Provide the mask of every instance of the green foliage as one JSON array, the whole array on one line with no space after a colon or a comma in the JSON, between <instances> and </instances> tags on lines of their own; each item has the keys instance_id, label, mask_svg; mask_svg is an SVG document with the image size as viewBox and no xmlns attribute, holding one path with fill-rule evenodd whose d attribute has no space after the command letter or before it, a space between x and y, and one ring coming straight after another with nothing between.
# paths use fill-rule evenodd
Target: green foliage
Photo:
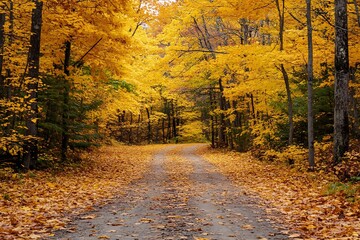
<instances>
[{"instance_id":1,"label":"green foliage","mask_svg":"<svg viewBox=\"0 0 360 240\"><path fill-rule=\"evenodd\" d=\"M8 193L4 193L2 197L3 197L3 199L7 201L11 201L11 198L9 194Z\"/></svg>"},{"instance_id":2,"label":"green foliage","mask_svg":"<svg viewBox=\"0 0 360 240\"><path fill-rule=\"evenodd\" d=\"M323 83L329 80L327 75L324 73L319 77L314 79L314 85L313 94L315 100L313 104L314 116L314 131L315 141L321 141L327 135L333 131L333 108L334 104L333 93L333 87ZM303 146L307 146L307 97L307 87L306 76L303 71L294 71L292 81L294 84L292 90L294 96L293 99L294 125L294 143ZM281 117L277 122L277 132L274 133L280 141L278 141L276 147L282 147L286 146L288 135L287 104L285 96L281 93L279 94L277 99L271 102L271 106L281 113Z\"/></svg>"},{"instance_id":3,"label":"green foliage","mask_svg":"<svg viewBox=\"0 0 360 240\"><path fill-rule=\"evenodd\" d=\"M115 90L124 89L128 92L134 93L135 91L135 86L129 83L124 80L119 80L110 78L109 81L109 85L111 85Z\"/></svg>"},{"instance_id":4,"label":"green foliage","mask_svg":"<svg viewBox=\"0 0 360 240\"><path fill-rule=\"evenodd\" d=\"M83 149L94 145L93 140L97 139L101 136L96 131L97 126L89 121L88 116L89 112L98 109L102 102L103 101L96 99L92 99L89 101L85 101L81 96L83 93L72 85L70 81L61 76L57 77L52 76L48 76L43 80L46 87L39 95L40 105L42 109L42 117L39 122L39 128L40 136L43 137L44 141L50 149L55 149L55 152L59 152L62 140L62 136L65 131L69 137L69 146L73 149L79 148ZM39 161L41 168L51 163L40 158ZM66 95L68 99L65 100Z\"/></svg>"},{"instance_id":5,"label":"green foliage","mask_svg":"<svg viewBox=\"0 0 360 240\"><path fill-rule=\"evenodd\" d=\"M350 181L354 183L359 182L360 182L360 176L356 176L358 177L352 177L351 176Z\"/></svg>"},{"instance_id":6,"label":"green foliage","mask_svg":"<svg viewBox=\"0 0 360 240\"><path fill-rule=\"evenodd\" d=\"M360 186L350 183L346 183L336 182L330 184L327 189L326 192L327 195L332 195L341 194L345 196L347 200L352 201L357 201L360 199L356 199L355 195L356 196L359 194L360 190Z\"/></svg>"}]
</instances>

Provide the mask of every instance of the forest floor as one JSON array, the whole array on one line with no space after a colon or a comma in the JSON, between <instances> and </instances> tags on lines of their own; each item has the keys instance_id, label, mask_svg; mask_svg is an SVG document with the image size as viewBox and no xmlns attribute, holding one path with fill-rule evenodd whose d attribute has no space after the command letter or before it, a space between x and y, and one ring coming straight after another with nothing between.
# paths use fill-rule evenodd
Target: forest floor
<instances>
[{"instance_id":1,"label":"forest floor","mask_svg":"<svg viewBox=\"0 0 360 240\"><path fill-rule=\"evenodd\" d=\"M72 166L64 171L39 171L22 174L15 173L9 176L2 176L0 188L0 239L112 239L219 239L339 239L360 239L360 218L359 201L355 202L351 201L345 191L334 194L328 194L327 190L334 179L325 174L300 172L286 167L258 161L245 154L215 150L210 150L205 144L179 145L125 146L123 145L103 147L93 152L85 153L83 157L84 161L80 166Z\"/></svg>"}]
</instances>

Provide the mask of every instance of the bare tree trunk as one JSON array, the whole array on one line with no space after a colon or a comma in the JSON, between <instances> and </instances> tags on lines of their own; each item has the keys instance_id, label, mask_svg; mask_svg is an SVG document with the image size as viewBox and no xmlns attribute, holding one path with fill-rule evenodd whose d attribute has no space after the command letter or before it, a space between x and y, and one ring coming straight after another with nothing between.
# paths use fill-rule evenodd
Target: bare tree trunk
<instances>
[{"instance_id":1,"label":"bare tree trunk","mask_svg":"<svg viewBox=\"0 0 360 240\"><path fill-rule=\"evenodd\" d=\"M280 46L280 50L281 52L284 48L284 44L283 38L285 19L285 0L280 0L282 1L282 5L280 7L280 3L279 0L275 0L275 3L277 8L279 20L279 34Z\"/></svg>"},{"instance_id":2,"label":"bare tree trunk","mask_svg":"<svg viewBox=\"0 0 360 240\"><path fill-rule=\"evenodd\" d=\"M171 120L170 104L168 100L165 100L165 109L167 116L167 141L169 141L172 137Z\"/></svg>"},{"instance_id":3,"label":"bare tree trunk","mask_svg":"<svg viewBox=\"0 0 360 240\"><path fill-rule=\"evenodd\" d=\"M162 139L163 143L166 143L165 126L165 119L162 119Z\"/></svg>"},{"instance_id":4,"label":"bare tree trunk","mask_svg":"<svg viewBox=\"0 0 360 240\"><path fill-rule=\"evenodd\" d=\"M313 123L314 119L313 112L313 50L312 29L311 6L311 0L306 0L307 6L307 21L308 43L308 64L307 68L308 76L308 81L307 85L308 91L308 158L310 170L314 170L315 165L314 152L314 130Z\"/></svg>"},{"instance_id":5,"label":"bare tree trunk","mask_svg":"<svg viewBox=\"0 0 360 240\"><path fill-rule=\"evenodd\" d=\"M240 19L241 31L243 33L243 37L241 39L241 44L246 45L250 44L249 43L249 26L246 19L245 18L241 18L243 19Z\"/></svg>"},{"instance_id":6,"label":"bare tree trunk","mask_svg":"<svg viewBox=\"0 0 360 240\"><path fill-rule=\"evenodd\" d=\"M348 93L349 71L349 62L348 39L347 7L347 0L335 0L335 90L334 94L335 99L334 116L334 164L341 162L341 158L343 157L349 146L349 130L348 107Z\"/></svg>"},{"instance_id":7,"label":"bare tree trunk","mask_svg":"<svg viewBox=\"0 0 360 240\"><path fill-rule=\"evenodd\" d=\"M132 136L132 130L133 118L133 114L134 113L130 112L130 121L129 130L128 143L131 144L133 143Z\"/></svg>"},{"instance_id":8,"label":"bare tree trunk","mask_svg":"<svg viewBox=\"0 0 360 240\"><path fill-rule=\"evenodd\" d=\"M14 41L14 19L15 21L14 12L14 4L12 0L9 0L9 31L8 44L12 49L12 45ZM5 80L6 81L5 94L7 99L11 100L13 93L13 89L10 78L11 78L11 73L12 75L10 68L6 68L6 73L4 81ZM8 115L10 124L8 126L6 130L6 134L10 134L11 130L15 128L17 117L11 110L10 112L6 114ZM21 164L22 163L18 164L21 165Z\"/></svg>"},{"instance_id":9,"label":"bare tree trunk","mask_svg":"<svg viewBox=\"0 0 360 240\"><path fill-rule=\"evenodd\" d=\"M288 116L289 128L288 145L292 145L293 143L294 126L293 123L293 104L291 94L289 79L288 75L285 68L284 67L282 63L280 66L283 76L286 88L288 105Z\"/></svg>"},{"instance_id":10,"label":"bare tree trunk","mask_svg":"<svg viewBox=\"0 0 360 240\"><path fill-rule=\"evenodd\" d=\"M219 135L219 143L220 147L225 147L226 145L226 136L225 129L226 131L225 120L225 113L224 115L225 107L226 107L225 104L226 104L223 92L224 91L222 83L222 79L220 77L219 82L219 86L220 92L219 96L220 110L221 110L220 114L220 118Z\"/></svg>"},{"instance_id":11,"label":"bare tree trunk","mask_svg":"<svg viewBox=\"0 0 360 240\"><path fill-rule=\"evenodd\" d=\"M256 125L256 120L257 118L255 109L254 98L253 94L251 92L250 96L251 102L251 109L252 113L251 114L253 118L253 125Z\"/></svg>"},{"instance_id":12,"label":"bare tree trunk","mask_svg":"<svg viewBox=\"0 0 360 240\"><path fill-rule=\"evenodd\" d=\"M174 100L171 101L171 105L172 121L173 135L173 139L174 137L176 140L177 135L177 131L176 118L176 114Z\"/></svg>"},{"instance_id":13,"label":"bare tree trunk","mask_svg":"<svg viewBox=\"0 0 360 240\"><path fill-rule=\"evenodd\" d=\"M70 88L68 80L68 79L65 77L70 75L69 69L70 63L71 47L71 43L72 42L68 41L65 44L65 48L64 67L64 71L65 75L63 85L64 83L63 89L64 87L63 98L63 102L62 123L62 130L63 130L62 134L61 155L61 159L64 163L67 159L67 150L69 143L68 115L69 103Z\"/></svg>"},{"instance_id":14,"label":"bare tree trunk","mask_svg":"<svg viewBox=\"0 0 360 240\"><path fill-rule=\"evenodd\" d=\"M35 9L33 9L32 14L31 33L29 54L28 57L29 71L28 75L31 80L27 85L27 103L30 108L26 119L27 133L31 140L27 142L25 147L26 151L24 158L24 165L26 169L29 169L35 167L38 155L38 148L37 144L38 130L37 124L38 112L38 96L37 98L38 90L39 75L40 55L40 41L41 37L42 17L42 10L43 2L36 0L34 0L35 5Z\"/></svg>"},{"instance_id":15,"label":"bare tree trunk","mask_svg":"<svg viewBox=\"0 0 360 240\"><path fill-rule=\"evenodd\" d=\"M141 126L141 110L140 113L138 116L137 126L136 133L136 138L135 142L139 143L138 142L141 140L138 140L142 138L140 137L141 131L140 130Z\"/></svg>"},{"instance_id":16,"label":"bare tree trunk","mask_svg":"<svg viewBox=\"0 0 360 240\"><path fill-rule=\"evenodd\" d=\"M290 87L289 78L285 68L284 68L283 64L280 64L280 69L283 75L284 80L287 94L288 108L289 133L288 140L288 145L292 145L293 143L294 126L293 123L293 106ZM283 34L284 36L285 18L285 0L281 0L282 4L281 6L279 0L275 0L275 3L277 8L279 20L279 33L280 47L280 51L284 51L284 41Z\"/></svg>"},{"instance_id":17,"label":"bare tree trunk","mask_svg":"<svg viewBox=\"0 0 360 240\"><path fill-rule=\"evenodd\" d=\"M147 115L148 119L148 126L147 124L148 128L148 133L147 135L148 143L151 143L151 136L152 138L151 127L150 112L149 108L146 108Z\"/></svg>"},{"instance_id":18,"label":"bare tree trunk","mask_svg":"<svg viewBox=\"0 0 360 240\"><path fill-rule=\"evenodd\" d=\"M211 114L210 119L211 123L210 121L211 129L210 128L211 133L211 147L214 148L215 148L215 135L214 122L214 118L213 114ZM214 101L213 90L211 86L210 87L210 92L209 90L210 97L209 95L210 99L210 112L213 112L214 109L213 108L214 103L212 102Z\"/></svg>"},{"instance_id":19,"label":"bare tree trunk","mask_svg":"<svg viewBox=\"0 0 360 240\"><path fill-rule=\"evenodd\" d=\"M5 96L5 86L4 77L2 73L3 67L3 62L4 56L3 58L4 53L5 33L4 34L5 17L5 13L1 13L0 16L0 99L4 98Z\"/></svg>"}]
</instances>

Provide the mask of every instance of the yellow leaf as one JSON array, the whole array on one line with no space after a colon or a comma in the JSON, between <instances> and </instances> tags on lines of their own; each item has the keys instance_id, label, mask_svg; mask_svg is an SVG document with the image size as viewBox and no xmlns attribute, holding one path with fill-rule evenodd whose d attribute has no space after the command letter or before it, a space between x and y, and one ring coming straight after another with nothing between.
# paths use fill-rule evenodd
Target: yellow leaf
<instances>
[{"instance_id":1,"label":"yellow leaf","mask_svg":"<svg viewBox=\"0 0 360 240\"><path fill-rule=\"evenodd\" d=\"M254 228L252 225L248 224L247 225L243 225L242 228L245 229L250 230Z\"/></svg>"},{"instance_id":2,"label":"yellow leaf","mask_svg":"<svg viewBox=\"0 0 360 240\"><path fill-rule=\"evenodd\" d=\"M46 185L51 188L55 188L55 184L51 183L52 182L47 182Z\"/></svg>"},{"instance_id":3,"label":"yellow leaf","mask_svg":"<svg viewBox=\"0 0 360 240\"><path fill-rule=\"evenodd\" d=\"M89 215L81 217L81 219L92 219L96 218L96 215L94 214L90 214L92 215Z\"/></svg>"},{"instance_id":4,"label":"yellow leaf","mask_svg":"<svg viewBox=\"0 0 360 240\"><path fill-rule=\"evenodd\" d=\"M312 225L308 225L306 228L309 230L315 229L317 227L315 226L311 224Z\"/></svg>"},{"instance_id":5,"label":"yellow leaf","mask_svg":"<svg viewBox=\"0 0 360 240\"><path fill-rule=\"evenodd\" d=\"M110 237L106 235L102 235L97 238L99 239L110 239Z\"/></svg>"}]
</instances>

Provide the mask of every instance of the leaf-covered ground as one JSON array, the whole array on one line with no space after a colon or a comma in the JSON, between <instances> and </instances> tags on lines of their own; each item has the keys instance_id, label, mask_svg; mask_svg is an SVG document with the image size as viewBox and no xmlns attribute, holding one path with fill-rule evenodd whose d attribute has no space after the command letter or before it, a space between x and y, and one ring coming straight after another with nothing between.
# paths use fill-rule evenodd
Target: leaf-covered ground
<instances>
[{"instance_id":1,"label":"leaf-covered ground","mask_svg":"<svg viewBox=\"0 0 360 240\"><path fill-rule=\"evenodd\" d=\"M202 149L201 153L205 158L218 167L224 174L228 176L241 187L246 188L249 193L259 195L269 203L284 214L287 223L295 229L301 231L302 234L298 236L292 236L301 239L360 239L360 204L359 187L336 183L336 178L324 173L320 173L300 172L287 166L283 166L262 162L252 158L249 154L245 153L226 152L217 150Z\"/></svg>"},{"instance_id":2,"label":"leaf-covered ground","mask_svg":"<svg viewBox=\"0 0 360 240\"><path fill-rule=\"evenodd\" d=\"M133 183L125 195L116 199L112 203L89 212L71 222L64 231L58 231L48 240L66 240L70 239L83 240L111 239L132 240L155 240L159 239L174 240L184 239L193 240L233 240L253 240L257 239L268 240L284 240L289 235L281 233L283 225L275 221L266 214L263 208L259 207L259 199L243 194L242 188L232 185L230 181L213 166L196 153L198 148L204 148L204 144L166 145L154 155L150 171L141 179Z\"/></svg>"},{"instance_id":3,"label":"leaf-covered ground","mask_svg":"<svg viewBox=\"0 0 360 240\"><path fill-rule=\"evenodd\" d=\"M65 217L70 214L77 214L93 209L93 206L105 203L114 197L124 192L127 185L131 182L142 177L145 171L148 170L152 155L160 146L118 146L102 147L94 152L86 153L82 156L83 160L82 165L77 167L73 166L56 172L46 171L33 171L26 174L19 174L15 173L6 179L0 179L1 183L0 188L0 239L37 239L42 235L63 227L70 220Z\"/></svg>"},{"instance_id":4,"label":"leaf-covered ground","mask_svg":"<svg viewBox=\"0 0 360 240\"><path fill-rule=\"evenodd\" d=\"M93 210L95 206L106 203L128 190L129 183L139 179L150 169L152 159L155 153L164 148L164 145L141 146L119 146L106 147L84 154L81 166L74 166L58 171L35 171L24 174L0 175L0 239L37 239L65 226L71 220L67 217ZM300 172L296 169L258 161L245 154L215 150L211 150L206 147L201 147L199 153L216 166L239 186L246 194L259 196L266 201L264 206L273 206L268 209L269 213L280 210L284 215L285 221L294 229L302 234L284 233L298 239L360 239L360 209L359 190L344 184L334 184L336 178L324 173L316 173ZM175 150L169 154L170 161L165 163L164 167L175 188L179 187L186 192L200 193L189 189L192 181L190 176L197 176L196 170L189 160L176 157ZM181 190L178 195L184 203L188 201L186 197Z\"/></svg>"}]
</instances>

